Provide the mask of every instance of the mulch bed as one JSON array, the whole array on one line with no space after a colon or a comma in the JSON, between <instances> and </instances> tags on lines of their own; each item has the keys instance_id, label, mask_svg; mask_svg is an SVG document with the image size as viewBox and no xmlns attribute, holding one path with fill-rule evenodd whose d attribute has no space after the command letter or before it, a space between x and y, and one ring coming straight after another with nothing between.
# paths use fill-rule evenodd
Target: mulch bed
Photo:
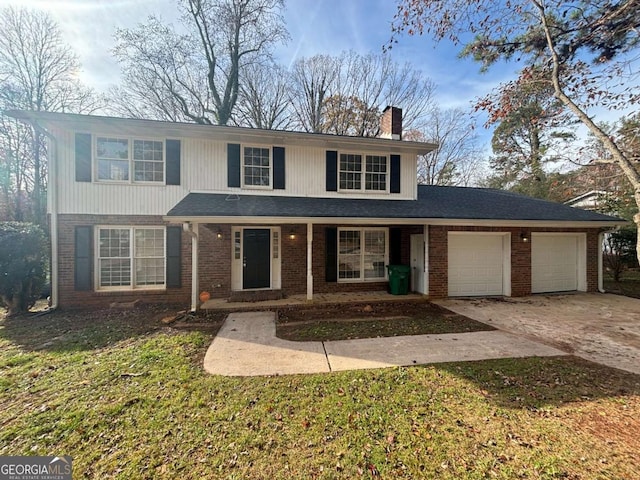
<instances>
[{"instance_id":1,"label":"mulch bed","mask_svg":"<svg viewBox=\"0 0 640 480\"><path fill-rule=\"evenodd\" d=\"M428 334L459 333L494 330L493 327L457 314L431 303L422 301L409 301L405 302L391 302L348 304L331 304L300 308L283 308L278 310L277 333L278 337L294 341L317 341L338 340L392 336Z\"/></svg>"}]
</instances>

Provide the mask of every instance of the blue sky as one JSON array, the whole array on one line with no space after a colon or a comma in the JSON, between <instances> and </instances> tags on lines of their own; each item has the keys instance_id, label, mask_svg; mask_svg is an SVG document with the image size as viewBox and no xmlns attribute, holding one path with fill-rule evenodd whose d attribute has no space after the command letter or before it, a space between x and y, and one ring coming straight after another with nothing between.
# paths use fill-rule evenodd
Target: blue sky
<instances>
[{"instance_id":1,"label":"blue sky","mask_svg":"<svg viewBox=\"0 0 640 480\"><path fill-rule=\"evenodd\" d=\"M397 4L392 0L287 0L285 18L291 37L289 44L276 48L276 58L284 65L289 65L299 57L317 54L338 54L344 50L352 49L360 53L379 52L391 35L391 23ZM177 23L177 11L174 0L0 0L0 6L21 5L48 11L59 22L66 40L80 57L83 67L81 79L101 92L118 81L118 66L109 53L114 44L113 37L116 28L130 28L145 20L149 14L159 14L168 22ZM457 59L457 49L446 42L436 46L429 38L402 36L392 51L393 57L400 62L409 61L433 80L438 86L438 100L442 107L470 108L475 98L486 93L499 82L512 77L514 68L504 67L486 74L479 74L478 65L469 60Z\"/></svg>"},{"instance_id":2,"label":"blue sky","mask_svg":"<svg viewBox=\"0 0 640 480\"><path fill-rule=\"evenodd\" d=\"M99 91L104 91L119 81L119 68L110 53L114 45L114 34L117 28L131 28L144 21L151 14L159 15L169 23L178 23L177 0L0 0L0 6L24 6L48 11L60 25L65 39L79 56L83 67L80 77L87 84ZM396 0L286 0L285 20L292 39L289 43L276 49L276 59L286 67L302 56L308 57L319 53L336 55L345 50L352 49L360 53L379 52L390 39L392 21L396 8ZM460 107L471 112L475 99L487 94L500 83L514 78L517 64L499 64L492 67L488 73L480 73L479 65L468 59L458 59L458 48L446 41L436 44L428 37L402 35L392 50L393 58L399 62L409 61L433 80L437 85L437 101L442 108ZM491 133L482 127L485 116L479 115L477 132L487 149ZM597 120L615 120L622 112L610 112L599 108Z\"/></svg>"}]
</instances>

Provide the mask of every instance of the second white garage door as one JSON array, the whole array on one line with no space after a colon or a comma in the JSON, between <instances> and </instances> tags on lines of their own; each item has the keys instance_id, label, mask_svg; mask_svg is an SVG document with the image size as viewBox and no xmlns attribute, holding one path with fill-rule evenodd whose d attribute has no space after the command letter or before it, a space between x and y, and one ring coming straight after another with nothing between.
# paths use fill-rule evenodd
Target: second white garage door
<instances>
[{"instance_id":1,"label":"second white garage door","mask_svg":"<svg viewBox=\"0 0 640 480\"><path fill-rule=\"evenodd\" d=\"M584 261L582 261L585 239L583 234L539 234L533 233L531 247L532 275L532 293L557 292L567 291L584 290Z\"/></svg>"},{"instance_id":2,"label":"second white garage door","mask_svg":"<svg viewBox=\"0 0 640 480\"><path fill-rule=\"evenodd\" d=\"M510 295L509 287L510 283L508 263L509 256L508 247L509 243L507 234L482 234L448 233L448 290L449 296L473 296Z\"/></svg>"}]
</instances>

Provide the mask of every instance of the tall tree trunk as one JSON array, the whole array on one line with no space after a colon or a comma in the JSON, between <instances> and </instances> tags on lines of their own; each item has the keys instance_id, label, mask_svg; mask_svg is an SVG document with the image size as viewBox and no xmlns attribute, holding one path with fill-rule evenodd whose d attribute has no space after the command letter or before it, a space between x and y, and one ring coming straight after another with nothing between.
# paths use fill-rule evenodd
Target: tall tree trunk
<instances>
[{"instance_id":1,"label":"tall tree trunk","mask_svg":"<svg viewBox=\"0 0 640 480\"><path fill-rule=\"evenodd\" d=\"M635 214L633 218L636 225L639 236L636 246L636 255L640 263L640 172L637 168L606 132L603 131L587 114L583 109L579 106L565 93L560 81L560 61L546 16L544 4L537 0L531 0L540 13L540 21L545 33L546 41L552 57L552 80L554 88L554 94L590 131L604 146L612 156L613 161L623 172L631 184L634 192L634 198L639 212Z\"/></svg>"}]
</instances>

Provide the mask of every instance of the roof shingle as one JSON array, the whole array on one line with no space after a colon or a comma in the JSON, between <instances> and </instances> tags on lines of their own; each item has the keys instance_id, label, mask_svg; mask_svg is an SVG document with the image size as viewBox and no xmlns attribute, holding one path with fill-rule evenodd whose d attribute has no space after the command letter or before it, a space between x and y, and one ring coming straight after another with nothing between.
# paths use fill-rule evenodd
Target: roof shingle
<instances>
[{"instance_id":1,"label":"roof shingle","mask_svg":"<svg viewBox=\"0 0 640 480\"><path fill-rule=\"evenodd\" d=\"M418 200L398 200L298 197L234 194L190 193L167 213L167 217L303 217L316 218L329 217L342 218L411 219L506 220L542 221L614 222L623 223L621 219L599 213L578 209L561 204L494 189L463 187L418 186Z\"/></svg>"}]
</instances>

